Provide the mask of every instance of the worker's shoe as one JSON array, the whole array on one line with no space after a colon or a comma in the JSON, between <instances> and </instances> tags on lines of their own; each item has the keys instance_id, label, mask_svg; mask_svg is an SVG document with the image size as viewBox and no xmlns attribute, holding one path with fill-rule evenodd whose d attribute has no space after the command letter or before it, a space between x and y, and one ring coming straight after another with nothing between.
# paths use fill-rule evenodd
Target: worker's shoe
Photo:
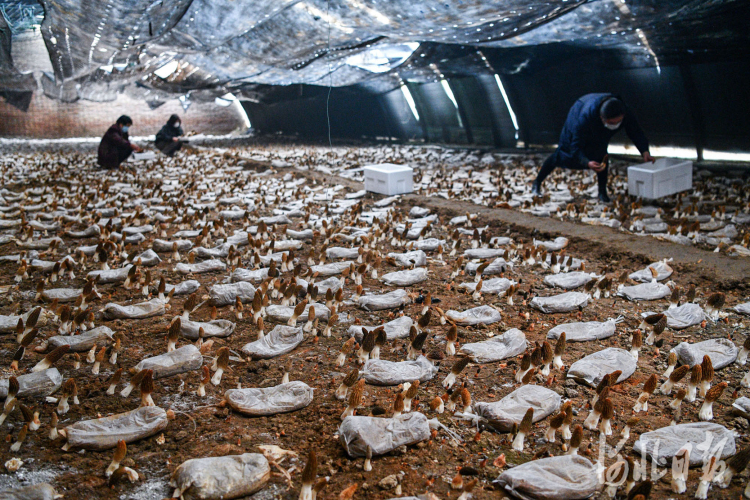
<instances>
[{"instance_id":1,"label":"worker's shoe","mask_svg":"<svg viewBox=\"0 0 750 500\"><path fill-rule=\"evenodd\" d=\"M603 203L609 203L612 201L611 200L607 194L606 192L599 192L598 196L598 200Z\"/></svg>"},{"instance_id":2,"label":"worker's shoe","mask_svg":"<svg viewBox=\"0 0 750 500\"><path fill-rule=\"evenodd\" d=\"M541 186L536 182L534 182L532 186L532 189L531 194L536 197L542 196L541 190Z\"/></svg>"}]
</instances>

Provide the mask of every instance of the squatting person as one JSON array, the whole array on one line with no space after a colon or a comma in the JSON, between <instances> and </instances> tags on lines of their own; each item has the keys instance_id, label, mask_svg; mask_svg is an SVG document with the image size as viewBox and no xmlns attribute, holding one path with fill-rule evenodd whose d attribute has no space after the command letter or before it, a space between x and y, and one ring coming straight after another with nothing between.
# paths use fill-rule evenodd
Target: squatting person
<instances>
[{"instance_id":1,"label":"squatting person","mask_svg":"<svg viewBox=\"0 0 750 500\"><path fill-rule=\"evenodd\" d=\"M179 139L179 137L184 135L183 129L181 127L181 122L180 117L176 114L172 114L167 122L156 135L155 141L155 145L161 152L170 157L173 157L176 152L180 150L185 142Z\"/></svg>"},{"instance_id":2,"label":"squatting person","mask_svg":"<svg viewBox=\"0 0 750 500\"><path fill-rule=\"evenodd\" d=\"M115 124L110 127L102 138L98 150L98 164L105 169L113 169L117 168L130 156L133 151L139 152L143 151L140 147L129 141L129 130L133 123L131 118L126 115L122 115L117 120Z\"/></svg>"},{"instance_id":3,"label":"squatting person","mask_svg":"<svg viewBox=\"0 0 750 500\"><path fill-rule=\"evenodd\" d=\"M619 97L605 93L592 93L579 98L571 108L564 124L556 151L546 159L533 185L532 194L541 196L541 187L545 178L558 166L565 168L580 170L591 169L597 174L599 200L606 203L610 201L607 192L608 165L602 163L606 155L609 142L619 129L624 128L628 136L642 155L644 162L655 161L650 154L648 140L632 112L627 108Z\"/></svg>"}]
</instances>

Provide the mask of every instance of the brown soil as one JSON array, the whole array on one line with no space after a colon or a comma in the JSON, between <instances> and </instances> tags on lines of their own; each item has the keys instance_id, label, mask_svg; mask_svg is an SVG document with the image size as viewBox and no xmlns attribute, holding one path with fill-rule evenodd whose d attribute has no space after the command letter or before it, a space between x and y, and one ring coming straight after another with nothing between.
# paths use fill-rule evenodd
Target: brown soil
<instances>
[{"instance_id":1,"label":"brown soil","mask_svg":"<svg viewBox=\"0 0 750 500\"><path fill-rule=\"evenodd\" d=\"M0 447L2 462L15 455L27 462L26 469L49 468L61 471L52 482L67 498L159 498L172 493L166 485L171 472L186 459L258 451L257 445L272 444L298 452L301 458L283 461L282 467L293 467L291 488L281 474L275 473L271 483L257 498L297 498L306 455L313 448L318 456L320 476L331 476L322 498L338 498L339 492L354 484L359 486L354 498L383 499L400 496L377 485L384 477L398 473L403 497L431 492L443 499L459 496L448 483L460 468L471 468L480 478L473 498L487 499L501 496L491 483L504 469L492 464L503 453L510 467L530 460L536 454L563 454L560 441L551 445L541 441L548 421L536 423L523 453L512 452L508 435L480 432L467 423L455 423L447 413L437 418L463 436L464 442L454 447L441 432L435 439L373 460L373 472L363 472L361 459L349 460L336 437L344 404L332 397L343 373L355 366L351 356L341 371L333 365L349 325L335 327L333 338L308 339L290 354L268 361L233 362L218 388L209 385L206 399L195 395L199 377L197 373L157 380L154 396L157 405L175 410L176 418L165 431L163 445L153 437L129 445L127 462L144 478L139 484L121 483L110 487L103 475L113 452L64 452L47 438L49 419L55 406L39 400L26 402L41 410L42 429L29 435L20 452L12 455L8 449L23 422L17 410L0 430L7 443ZM492 236L511 235L519 244L562 234L572 239L567 254L586 259L588 271L637 270L655 259L674 257L674 280L685 289L690 282L698 284L700 300L719 288L727 291L727 308L746 300L750 262L601 228L536 217L509 210L493 210L462 202L408 195L400 202L403 209L418 205L436 209L443 219L468 212L480 214L476 225L489 224ZM523 282L516 305L508 306L503 299L484 295L482 302L503 310L503 322L488 327L460 328L460 343L482 340L513 327L522 329L530 342L542 342L548 329L559 323L580 320L601 320L625 315L614 337L600 342L570 343L563 359L567 365L589 353L611 346L630 348L627 333L637 326L640 311L666 309L666 302L634 304L615 297L594 301L580 313L545 315L529 308L523 299L544 290L542 269L518 266L506 276ZM652 374L664 372L668 350L679 342L728 336L741 345L747 322L733 315L728 320L679 332L667 331L662 348L643 347L635 375L613 390L616 435L630 415L644 381ZM292 359L292 379L304 381L316 389L313 403L302 411L262 418L248 418L221 407L222 391L235 387L270 386L279 383L285 363ZM115 367L105 364L99 376L92 375L88 363L75 371L70 354L57 364L65 378L75 377L82 402L61 419L60 428L77 421L134 409L139 405L137 393L128 399L104 394ZM165 316L139 321L96 321L126 335L125 346L117 365L129 370L145 357L166 351L165 330L172 317L182 311L183 296L172 300L172 311ZM513 381L515 359L503 364L473 365L463 373L474 401L496 401L519 386ZM408 292L430 290L442 309L464 310L476 306L469 295L458 292L457 284L474 278L463 276L450 282L451 266L430 262L431 278ZM750 393L738 385L745 371L735 364L717 373L716 378L731 383L714 408L716 422L738 431L737 450L749 445L746 420L737 419L730 407L735 397ZM629 454L637 434L670 425L669 397L655 394L623 451ZM589 412L584 403L595 393L591 389L566 383L563 373L554 372L554 378L533 380L573 399L579 424ZM0 303L0 315L33 309L36 274L8 292ZM440 384L452 365L452 359L441 362L439 375L421 386L414 408L434 418L426 403L445 392ZM397 388L367 386L365 399L357 414L367 414L377 405L390 411ZM245 343L255 340L257 329L246 319L237 322L237 330L228 339L216 339L213 352L226 345L238 352ZM141 298L117 285L103 285L104 300L93 305L95 311L108 302L136 302ZM343 307L365 326L393 319L394 311L367 313L351 305ZM443 351L446 327L432 323L426 351ZM0 338L3 377L17 345L12 334ZM150 271L156 282L161 274L172 284L184 279L174 273L165 253L163 263ZM404 360L408 343L402 341L387 346L381 353L386 360ZM745 478L735 480L728 491L712 488L708 498L740 497ZM595 461L599 435L586 430L582 454ZM656 483L651 498L670 499L669 474ZM0 285L12 285L16 264L0 264ZM201 293L225 277L222 273L195 275L202 284ZM699 404L683 404L683 422L697 421ZM43 355L28 351L21 369L30 369ZM690 472L687 494L694 494L701 469ZM378 280L364 279L365 291L376 292L385 288ZM422 306L410 304L403 313L417 319ZM57 286L82 286L84 273L79 271L76 279ZM0 247L1 255L18 253L14 243ZM219 309L219 317L236 321L228 307ZM208 311L204 308L190 318L208 320ZM431 236L445 238L449 235L438 226ZM297 256L307 256L311 246L307 242ZM65 241L67 245L92 244L96 241ZM54 334L49 325L41 330L40 337ZM383 244L381 252L404 251ZM395 270L384 264L380 274ZM611 445L617 442L617 435L606 440Z\"/></svg>"}]
</instances>

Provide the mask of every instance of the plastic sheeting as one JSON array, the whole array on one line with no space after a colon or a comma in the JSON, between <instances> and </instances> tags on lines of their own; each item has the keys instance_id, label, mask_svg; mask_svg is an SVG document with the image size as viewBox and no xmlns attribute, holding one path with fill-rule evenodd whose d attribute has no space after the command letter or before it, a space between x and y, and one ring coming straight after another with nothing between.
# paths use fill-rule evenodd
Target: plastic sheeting
<instances>
[{"instance_id":1,"label":"plastic sheeting","mask_svg":"<svg viewBox=\"0 0 750 500\"><path fill-rule=\"evenodd\" d=\"M344 419L339 429L339 440L349 457L366 457L368 445L372 450L372 455L376 456L388 453L402 446L414 444L429 439L430 435L430 427L426 416L418 412L411 412L392 418L380 418L360 416L350 416Z\"/></svg>"},{"instance_id":2,"label":"plastic sheeting","mask_svg":"<svg viewBox=\"0 0 750 500\"><path fill-rule=\"evenodd\" d=\"M599 477L596 466L587 459L578 455L566 455L535 460L527 462L502 473L494 482L513 496L526 500L576 500L589 498L595 495L600 487Z\"/></svg>"},{"instance_id":3,"label":"plastic sheeting","mask_svg":"<svg viewBox=\"0 0 750 500\"><path fill-rule=\"evenodd\" d=\"M264 388L231 389L225 392L226 401L233 409L244 414L254 416L265 416L294 411L308 406L313 401L313 389L303 382L298 380L272 387Z\"/></svg>"},{"instance_id":4,"label":"plastic sheeting","mask_svg":"<svg viewBox=\"0 0 750 500\"><path fill-rule=\"evenodd\" d=\"M583 286L594 278L589 273L581 272L574 272L555 274L545 276L544 280L544 284L550 286L570 290Z\"/></svg>"},{"instance_id":5,"label":"plastic sheeting","mask_svg":"<svg viewBox=\"0 0 750 500\"><path fill-rule=\"evenodd\" d=\"M194 371L200 369L202 365L203 359L199 349L193 345L186 345L170 352L144 359L135 368L136 371L147 369L154 370L153 377L155 379L169 377L190 371Z\"/></svg>"},{"instance_id":6,"label":"plastic sheeting","mask_svg":"<svg viewBox=\"0 0 750 500\"><path fill-rule=\"evenodd\" d=\"M50 351L64 345L69 345L69 352L86 352L96 345L104 345L109 343L115 333L108 326L100 326L77 335L65 336L55 336L48 339L48 344Z\"/></svg>"},{"instance_id":7,"label":"plastic sheeting","mask_svg":"<svg viewBox=\"0 0 750 500\"><path fill-rule=\"evenodd\" d=\"M267 460L263 455L255 453L193 459L185 461L172 474L170 485L176 488L177 496L186 500L209 499L231 499L249 496L263 488L271 477L271 470Z\"/></svg>"},{"instance_id":8,"label":"plastic sheeting","mask_svg":"<svg viewBox=\"0 0 750 500\"><path fill-rule=\"evenodd\" d=\"M409 316L403 316L382 325L384 328L387 338L389 341L402 338L408 338L410 329L414 322ZM365 328L369 331L379 327L377 326L365 326L353 325L348 329L348 334L354 336L359 343L363 337L362 329Z\"/></svg>"},{"instance_id":9,"label":"plastic sheeting","mask_svg":"<svg viewBox=\"0 0 750 500\"><path fill-rule=\"evenodd\" d=\"M517 329L513 328L500 335L485 341L465 344L461 347L460 351L470 356L475 363L488 363L497 361L522 354L526 350L527 342L524 333Z\"/></svg>"},{"instance_id":10,"label":"plastic sheeting","mask_svg":"<svg viewBox=\"0 0 750 500\"><path fill-rule=\"evenodd\" d=\"M667 318L667 327L677 330L683 329L700 324L703 320L708 318L701 306L694 303L688 303L663 311ZM644 317L654 313L650 312L645 312L641 314Z\"/></svg>"},{"instance_id":11,"label":"plastic sheeting","mask_svg":"<svg viewBox=\"0 0 750 500\"><path fill-rule=\"evenodd\" d=\"M655 66L657 54L663 60L697 52L709 55L745 53L747 34L741 29L714 30L713 26L733 26L747 12L736 2L629 2L616 10L610 3L579 0L560 2L512 0L503 3L474 0L452 3L429 0L417 3L401 0L384 2L341 0L254 0L240 3L233 0L173 0L165 3L148 0L111 0L107 2L81 2L74 0L40 0L46 14L41 30L55 75L45 75L45 93L69 101L84 98L106 102L124 87L128 93L155 102L167 95L189 95L193 99L211 100L229 91L257 98L259 85L307 84L341 86L361 84L384 91L397 88L403 80L436 80L440 73L488 71L476 50L522 48L563 43L586 50L618 47L631 64ZM0 39L0 90L35 91L34 76L17 73L10 55L10 39ZM444 57L452 51L463 57ZM508 65L524 62L511 60Z\"/></svg>"},{"instance_id":12,"label":"plastic sheeting","mask_svg":"<svg viewBox=\"0 0 750 500\"><path fill-rule=\"evenodd\" d=\"M544 313L555 313L575 311L587 306L590 298L590 294L578 292L567 292L565 293L549 297L534 297L529 304L532 308L536 309Z\"/></svg>"},{"instance_id":13,"label":"plastic sheeting","mask_svg":"<svg viewBox=\"0 0 750 500\"><path fill-rule=\"evenodd\" d=\"M375 311L395 308L407 304L410 300L406 291L399 289L383 294L370 294L360 297L358 304L363 309L367 311Z\"/></svg>"},{"instance_id":14,"label":"plastic sheeting","mask_svg":"<svg viewBox=\"0 0 750 500\"><path fill-rule=\"evenodd\" d=\"M365 364L362 370L362 375L368 384L387 386L393 386L416 380L420 380L420 382L426 382L432 379L438 373L438 367L434 366L428 359L423 356L419 356L416 360L396 362L378 359L369 359Z\"/></svg>"},{"instance_id":15,"label":"plastic sheeting","mask_svg":"<svg viewBox=\"0 0 750 500\"><path fill-rule=\"evenodd\" d=\"M501 294L517 282L504 278L491 278L493 279L484 280L480 292L483 293L492 293ZM477 282L467 282L459 285L460 288L464 288L473 293L477 287Z\"/></svg>"},{"instance_id":16,"label":"plastic sheeting","mask_svg":"<svg viewBox=\"0 0 750 500\"><path fill-rule=\"evenodd\" d=\"M724 338L717 338L695 343L682 342L671 350L677 354L680 363L685 364L691 367L702 362L704 356L708 355L711 360L714 369L718 370L727 366L734 362L738 354L738 349L731 340Z\"/></svg>"},{"instance_id":17,"label":"plastic sheeting","mask_svg":"<svg viewBox=\"0 0 750 500\"><path fill-rule=\"evenodd\" d=\"M604 339L610 337L615 334L616 328L616 320L611 319L604 322L598 322L594 321L588 322L577 322L561 324L554 327L548 331L547 338L552 339L558 339L564 331L566 334L566 341L571 342L578 342Z\"/></svg>"},{"instance_id":18,"label":"plastic sheeting","mask_svg":"<svg viewBox=\"0 0 750 500\"><path fill-rule=\"evenodd\" d=\"M58 370L54 367L46 370L17 376L19 384L19 390L17 396L20 397L31 398L39 396L47 396L54 393L62 384L62 376ZM6 398L8 393L9 379L0 379L0 398Z\"/></svg>"},{"instance_id":19,"label":"plastic sheeting","mask_svg":"<svg viewBox=\"0 0 750 500\"><path fill-rule=\"evenodd\" d=\"M533 408L533 423L542 420L559 408L561 401L561 396L552 390L536 385L523 385L497 402L488 403L482 402L475 403L474 408L477 414L487 419L492 427L501 432L507 432L511 430L514 424L520 424L527 410Z\"/></svg>"},{"instance_id":20,"label":"plastic sheeting","mask_svg":"<svg viewBox=\"0 0 750 500\"><path fill-rule=\"evenodd\" d=\"M81 448L100 451L114 448L119 440L129 443L154 435L167 427L168 421L165 409L153 406L146 406L131 411L97 419L80 421L65 428L67 436L67 444L74 448Z\"/></svg>"},{"instance_id":21,"label":"plastic sheeting","mask_svg":"<svg viewBox=\"0 0 750 500\"><path fill-rule=\"evenodd\" d=\"M246 344L242 349L243 353L248 355L255 359L268 359L288 353L298 346L304 339L302 328L293 327L281 325L277 325L273 330L262 338L253 342Z\"/></svg>"},{"instance_id":22,"label":"plastic sheeting","mask_svg":"<svg viewBox=\"0 0 750 500\"><path fill-rule=\"evenodd\" d=\"M646 300L656 300L665 298L670 296L672 292L668 286L660 283L649 283L651 282L637 285L624 287L618 290L617 295L624 297L629 300L633 301Z\"/></svg>"},{"instance_id":23,"label":"plastic sheeting","mask_svg":"<svg viewBox=\"0 0 750 500\"><path fill-rule=\"evenodd\" d=\"M182 336L192 341L198 340L200 336L200 328L204 328L204 338L217 337L226 337L232 334L236 328L236 324L227 320L219 319L206 322L200 322L182 319L180 332Z\"/></svg>"},{"instance_id":24,"label":"plastic sheeting","mask_svg":"<svg viewBox=\"0 0 750 500\"><path fill-rule=\"evenodd\" d=\"M166 311L164 302L157 298L149 301L131 305L121 305L113 303L109 303L102 309L101 313L105 319L111 320L114 319L144 319L165 314Z\"/></svg>"},{"instance_id":25,"label":"plastic sheeting","mask_svg":"<svg viewBox=\"0 0 750 500\"><path fill-rule=\"evenodd\" d=\"M209 293L211 304L220 307L228 305L233 305L238 297L244 303L252 302L255 292L255 288L249 283L245 281L240 281L235 283L215 285L210 288Z\"/></svg>"},{"instance_id":26,"label":"plastic sheeting","mask_svg":"<svg viewBox=\"0 0 750 500\"><path fill-rule=\"evenodd\" d=\"M424 267L418 267L414 269L399 271L388 273L382 276L382 280L386 285L395 286L410 286L428 280L428 270Z\"/></svg>"},{"instance_id":27,"label":"plastic sheeting","mask_svg":"<svg viewBox=\"0 0 750 500\"><path fill-rule=\"evenodd\" d=\"M4 491L0 495L0 500L54 500L58 498L58 495L55 490L54 487L47 483L42 483Z\"/></svg>"},{"instance_id":28,"label":"plastic sheeting","mask_svg":"<svg viewBox=\"0 0 750 500\"><path fill-rule=\"evenodd\" d=\"M445 313L448 319L460 325L492 324L502 320L502 314L494 308L490 306L483 305L462 312L458 311L450 310Z\"/></svg>"},{"instance_id":29,"label":"plastic sheeting","mask_svg":"<svg viewBox=\"0 0 750 500\"><path fill-rule=\"evenodd\" d=\"M618 348L608 348L591 354L573 363L568 370L567 377L590 386L596 387L605 375L618 370L622 371L616 383L620 383L627 379L634 373L637 366L636 362L633 357L628 351Z\"/></svg>"},{"instance_id":30,"label":"plastic sheeting","mask_svg":"<svg viewBox=\"0 0 750 500\"><path fill-rule=\"evenodd\" d=\"M735 454L735 441L732 431L719 424L707 422L695 422L665 427L641 434L632 447L635 452L656 460L660 466L669 464L677 451L687 444L691 444L693 450L690 454L690 466L702 465L706 459L713 455L718 455L718 459L723 459ZM705 443L710 443L707 449Z\"/></svg>"}]
</instances>

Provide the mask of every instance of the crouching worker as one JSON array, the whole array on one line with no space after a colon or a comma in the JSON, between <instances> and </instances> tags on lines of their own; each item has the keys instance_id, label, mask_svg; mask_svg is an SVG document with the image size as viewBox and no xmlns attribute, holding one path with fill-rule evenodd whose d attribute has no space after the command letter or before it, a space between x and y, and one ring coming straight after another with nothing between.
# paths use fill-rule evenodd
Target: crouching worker
<instances>
[{"instance_id":1,"label":"crouching worker","mask_svg":"<svg viewBox=\"0 0 750 500\"><path fill-rule=\"evenodd\" d=\"M632 112L624 104L619 98L609 94L598 93L585 95L576 101L570 110L562 130L557 150L545 160L532 188L532 193L537 196L541 195L541 187L545 178L558 166L565 168L580 170L590 169L596 173L598 184L598 199L606 204L610 201L607 191L608 166L605 161L609 142L619 129L623 129L642 155L644 162L654 161L650 154L648 141Z\"/></svg>"},{"instance_id":2,"label":"crouching worker","mask_svg":"<svg viewBox=\"0 0 750 500\"><path fill-rule=\"evenodd\" d=\"M128 132L131 125L132 127L132 120L128 115L123 115L118 118L115 124L110 127L102 138L98 150L98 164L105 169L113 169L117 168L130 156L133 151L142 152L141 148L135 144L130 142Z\"/></svg>"},{"instance_id":3,"label":"crouching worker","mask_svg":"<svg viewBox=\"0 0 750 500\"><path fill-rule=\"evenodd\" d=\"M166 125L163 126L156 136L155 145L161 152L170 157L174 156L175 152L179 151L186 142L178 138L184 135L179 116L173 113L170 117Z\"/></svg>"}]
</instances>

